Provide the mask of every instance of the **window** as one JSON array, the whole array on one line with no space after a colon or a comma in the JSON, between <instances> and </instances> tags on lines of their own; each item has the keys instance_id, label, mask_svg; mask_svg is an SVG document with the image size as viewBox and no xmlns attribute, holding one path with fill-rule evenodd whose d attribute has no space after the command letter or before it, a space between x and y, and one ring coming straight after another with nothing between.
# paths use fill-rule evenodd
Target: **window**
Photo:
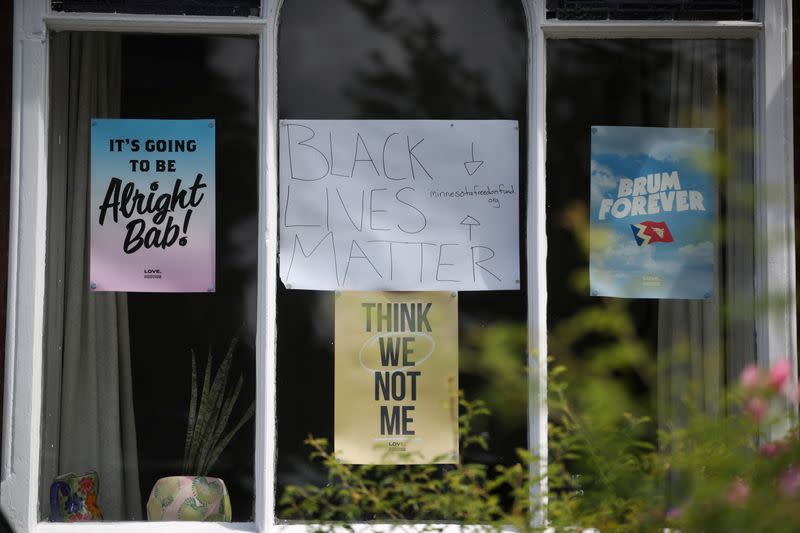
<instances>
[{"instance_id":1,"label":"window","mask_svg":"<svg viewBox=\"0 0 800 533\"><path fill-rule=\"evenodd\" d=\"M662 445L656 432L685 424L691 410L718 416L724 414L723 387L734 384L745 365L755 362L756 344L753 287L754 234L753 175L752 41L746 40L627 40L576 39L551 41L548 47L548 124L547 179L548 287L548 323L550 331L550 352L557 362L567 367L572 402L610 413L629 413L656 421L640 437L656 446ZM673 227L676 242L683 248L682 256L704 253L714 256L714 282L708 299L621 299L590 296L588 273L589 261L607 261L589 233L590 250L584 249L585 229L598 222L597 213L586 210L601 178L611 180L637 167L632 161L652 157L649 168L676 166L681 154L667 153L666 143L654 151L615 154L614 158L591 151L597 125L634 127L711 128L716 139L715 192L709 200L717 205L716 244L689 244L690 235ZM630 320L628 335L638 347L624 357L624 339L610 323L606 332L590 327L593 312ZM627 240L614 241L614 254L648 262L663 261L660 250L641 250L628 229ZM681 219L659 208L645 218L671 225ZM680 275L683 283L692 283L691 261ZM632 266L626 260L614 261L620 276ZM565 283L551 273L570 271L572 283ZM584 98L586 86L590 85L594 98ZM597 490L589 481L581 489ZM630 216L630 225L643 219ZM666 266L654 270L666 273Z\"/></svg>"},{"instance_id":2,"label":"window","mask_svg":"<svg viewBox=\"0 0 800 533\"><path fill-rule=\"evenodd\" d=\"M41 519L53 519L49 494L53 478L66 472L98 471L101 509L105 520L143 519L142 509L158 479L183 473L184 438L190 399L192 353L197 353L199 367L204 369L207 353L214 352L214 368L220 365L229 346L236 340L228 390L240 376L246 377L232 418L246 410L254 395L256 309L252 290L257 281L255 245L257 224L257 41L250 37L202 37L70 32L51 35L51 125L46 302L49 310L45 323L43 449L40 488ZM216 285L210 293L179 294L86 292L90 247L85 238L92 223L85 189L89 184L89 121L97 118L192 119L213 117L216 123L216 157ZM235 521L246 521L252 516L254 439L252 423L245 425L208 472L224 480L232 501ZM136 174L119 174L124 179L134 179Z\"/></svg>"},{"instance_id":3,"label":"window","mask_svg":"<svg viewBox=\"0 0 800 533\"><path fill-rule=\"evenodd\" d=\"M516 411L510 423L494 420L510 448L521 443L547 454L546 360L552 318L567 315L589 299L566 291L568 269L585 263L560 248L561 229L554 214L573 199L585 202L590 121L603 120L609 125L671 126L682 125L679 98L715 96L704 108L721 113L702 127L722 128L719 118L737 116L756 136L739 154L752 175L740 177L754 192L755 204L747 206L753 240L751 287L755 301L777 310L738 329L722 326L715 338L724 339L726 362L734 361L733 350L752 346L760 365L788 355L796 365L796 316L793 298L794 262L790 96L783 82L791 68L791 55L781 35L789 23L788 2L575 2L471 0L472 9L420 2L251 2L62 2L16 2L7 340L2 463L0 467L0 505L17 531L95 530L78 524L40 524L40 490L53 449L49 437L57 392L46 385L52 370L54 312L66 309L53 303L54 251L58 231L52 211L63 204L50 187L51 166L62 148L53 121L65 120L56 82L70 79L71 65L56 61L64 40L90 35L115 41L119 60L107 64L120 70L120 116L152 118L199 118L212 111L229 132L218 136L218 171L237 173L235 188L220 186L217 263L221 271L216 296L129 294L130 339L134 404L137 384L147 393L148 354L160 365L186 364L186 348L224 350L232 328L244 323L241 346L236 354L249 387L240 402L255 397L254 434L241 433L231 469L243 504L234 502L234 531L269 531L284 519L276 502L285 483L320 481L320 471L310 467L300 442L307 432L331 434L330 403L331 391L330 365L314 373L310 394L298 392L299 368L308 361L324 362L331 353L330 320L310 328L311 318L331 316L331 294L284 289L278 275L280 118L511 118L520 122L521 242L522 291L462 295L458 318L473 331L487 331L501 315L522 329L532 372L525 395L527 416ZM145 498L149 483L175 461L176 454L154 452L161 426L139 418L154 402L134 405L139 448L139 499ZM673 91L666 82L684 59L695 64L698 75L713 74L717 92ZM501 383L478 375L488 371L468 354L461 354L463 388L494 398ZM661 348L655 319L667 311L659 304L638 302L640 323L655 352ZM161 317L178 313L191 339L167 336ZM102 531L155 530L158 524L105 522ZM177 532L214 531L218 524L169 524ZM189 72L200 72L195 92L182 92ZM769 234L782 236L768 253L757 244ZM618 74L630 84L611 93L611 79ZM186 387L165 403L180 408ZM722 204L728 216L736 206L731 195ZM512 350L515 365L523 365L525 354ZM482 461L503 462L503 451ZM179 426L177 411L162 413ZM638 84L662 80L652 91ZM591 98L591 91L608 91L605 98ZM721 107L721 97L741 108ZM753 84L736 84L752 73ZM353 45L356 30L365 36Z\"/></svg>"},{"instance_id":4,"label":"window","mask_svg":"<svg viewBox=\"0 0 800 533\"><path fill-rule=\"evenodd\" d=\"M278 107L280 119L400 119L419 118L456 120L510 119L519 121L520 130L525 131L525 66L527 47L522 6L515 1L452 0L425 7L406 0L387 2L384 10L342 1L295 0L285 4L281 16L278 67ZM277 490L279 498L286 485L325 484L326 476L318 461L309 461L310 448L302 443L310 434L334 442L334 292L326 291L290 290L279 280L277 298L277 423L278 427ZM525 344L527 290L523 282L521 290L458 292L459 387L469 400L484 399L494 413L484 430L492 436L489 451L466 451L465 461L507 465L515 460L515 448L526 446L526 420L527 394ZM520 172L520 214L525 212L525 178ZM519 167L524 170L526 161L524 135L520 136ZM520 216L520 246L524 249L525 219ZM319 516L283 516L279 509L278 517L312 521ZM490 343L500 343L503 348L491 358ZM439 519L452 520L452 516L442 515ZM315 243L325 232L312 238Z\"/></svg>"}]
</instances>

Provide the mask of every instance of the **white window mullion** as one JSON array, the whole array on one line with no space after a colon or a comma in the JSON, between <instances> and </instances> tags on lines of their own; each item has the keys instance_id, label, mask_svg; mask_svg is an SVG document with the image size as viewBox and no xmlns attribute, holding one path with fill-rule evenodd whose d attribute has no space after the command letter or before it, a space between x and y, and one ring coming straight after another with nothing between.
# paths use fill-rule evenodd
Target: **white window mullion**
<instances>
[{"instance_id":1,"label":"white window mullion","mask_svg":"<svg viewBox=\"0 0 800 533\"><path fill-rule=\"evenodd\" d=\"M756 183L755 220L757 243L755 268L756 274L755 285L756 301L762 310L757 316L756 324L758 361L761 366L767 367L779 359L788 358L793 364L792 380L797 380L797 344L795 290L795 267L793 159L792 25L790 0L761 0L757 10L765 29L756 41L755 111L756 137ZM778 435L784 432L787 428L773 428Z\"/></svg>"},{"instance_id":2,"label":"white window mullion","mask_svg":"<svg viewBox=\"0 0 800 533\"><path fill-rule=\"evenodd\" d=\"M528 164L526 176L528 188L526 229L528 314L528 355L529 376L528 425L528 444L530 451L536 455L538 463L530 465L530 475L541 480L530 487L533 507L540 509L547 492L548 432L547 427L548 414L547 403L547 272L546 264L547 242L545 219L546 207L545 195L546 191L545 174L546 142L545 107L546 99L546 61L545 36L542 27L546 21L545 0L527 0L524 7L528 16L529 57L528 66L528 129L527 140ZM535 527L543 527L546 518L543 513L537 512L533 517Z\"/></svg>"},{"instance_id":3,"label":"white window mullion","mask_svg":"<svg viewBox=\"0 0 800 533\"><path fill-rule=\"evenodd\" d=\"M47 49L45 29L42 19L44 0L23 1L17 0L14 7L13 89L11 122L12 130L8 289L6 318L7 322L2 474L0 481L0 504L12 526L21 531L29 531L38 519L37 505L38 497L44 292L44 259L46 222L42 214L46 212L46 131L47 109L46 101Z\"/></svg>"},{"instance_id":4,"label":"white window mullion","mask_svg":"<svg viewBox=\"0 0 800 533\"><path fill-rule=\"evenodd\" d=\"M261 140L259 148L260 169L259 174L259 273L259 291L258 320L259 325L257 369L256 476L256 524L259 532L269 531L275 523L276 509L277 415L276 382L277 344L276 317L278 230L278 186L277 181L278 159L277 54L279 13L283 0L263 0L262 11L266 18L266 26L261 38L260 53L260 130Z\"/></svg>"}]
</instances>

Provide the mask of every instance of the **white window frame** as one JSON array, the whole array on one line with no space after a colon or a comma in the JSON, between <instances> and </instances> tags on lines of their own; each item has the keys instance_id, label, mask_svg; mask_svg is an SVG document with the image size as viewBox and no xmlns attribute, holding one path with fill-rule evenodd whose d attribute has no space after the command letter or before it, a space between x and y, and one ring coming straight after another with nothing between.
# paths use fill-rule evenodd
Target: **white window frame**
<instances>
[{"instance_id":1,"label":"white window frame","mask_svg":"<svg viewBox=\"0 0 800 533\"><path fill-rule=\"evenodd\" d=\"M276 338L275 315L277 239L277 31L282 0L263 0L259 18L70 13L51 12L49 0L15 0L13 73L10 220L6 356L2 454L0 462L0 506L17 531L43 533L111 531L121 533L160 531L186 533L306 530L306 525L280 525L275 516L276 406ZM196 34L258 35L259 39L259 246L258 317L256 385L257 395L255 459L255 522L234 524L161 522L59 524L38 522L45 272L48 104L48 32L53 30ZM797 370L793 180L791 0L755 0L756 21L705 22L681 21L553 21L545 18L545 0L521 0L526 13L529 39L528 86L528 200L527 225L529 360L531 368L529 403L529 446L543 458L538 471L544 475L547 456L546 355L547 351L545 195L545 153L546 43L548 39L580 38L732 38L753 40L755 47L756 206L755 215L757 241L780 234L780 241L756 254L756 296L771 312L757 318L757 361L764 366L787 356ZM544 480L531 497L541 497Z\"/></svg>"}]
</instances>

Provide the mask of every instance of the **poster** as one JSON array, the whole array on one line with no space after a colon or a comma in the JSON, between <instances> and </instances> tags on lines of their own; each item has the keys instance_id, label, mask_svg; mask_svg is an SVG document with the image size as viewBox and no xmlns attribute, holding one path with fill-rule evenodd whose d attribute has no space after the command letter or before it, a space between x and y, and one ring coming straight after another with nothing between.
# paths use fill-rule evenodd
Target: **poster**
<instances>
[{"instance_id":1,"label":"poster","mask_svg":"<svg viewBox=\"0 0 800 533\"><path fill-rule=\"evenodd\" d=\"M89 214L91 223L90 287L94 291L151 292L215 292L215 123L213 119L193 120L93 119L91 126L91 193Z\"/></svg>"},{"instance_id":2,"label":"poster","mask_svg":"<svg viewBox=\"0 0 800 533\"><path fill-rule=\"evenodd\" d=\"M519 290L519 180L518 125L517 121L374 120L282 120L280 124L279 235L280 278L288 289L426 291Z\"/></svg>"},{"instance_id":3,"label":"poster","mask_svg":"<svg viewBox=\"0 0 800 533\"><path fill-rule=\"evenodd\" d=\"M700 128L656 128L593 126L591 137L590 291L592 295L632 298L681 299L704 299L712 297L714 284L716 195L713 167L715 142L713 129Z\"/></svg>"},{"instance_id":4,"label":"poster","mask_svg":"<svg viewBox=\"0 0 800 533\"><path fill-rule=\"evenodd\" d=\"M403 464L456 463L458 459L458 360L457 293L439 292L343 292L336 295L335 318L334 448L339 459L349 464Z\"/></svg>"}]
</instances>

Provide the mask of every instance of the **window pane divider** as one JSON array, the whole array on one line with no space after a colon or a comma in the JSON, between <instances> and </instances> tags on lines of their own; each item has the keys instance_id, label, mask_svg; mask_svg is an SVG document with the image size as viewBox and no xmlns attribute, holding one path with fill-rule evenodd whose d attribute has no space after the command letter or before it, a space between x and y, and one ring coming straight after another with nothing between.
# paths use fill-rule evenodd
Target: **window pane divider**
<instances>
[{"instance_id":1,"label":"window pane divider","mask_svg":"<svg viewBox=\"0 0 800 533\"><path fill-rule=\"evenodd\" d=\"M586 21L571 21L545 20L540 24L546 38L561 39L572 38L609 39L632 38L682 38L701 39L705 38L724 39L751 39L756 37L763 28L762 22L744 21L617 21L608 20Z\"/></svg>"},{"instance_id":2,"label":"window pane divider","mask_svg":"<svg viewBox=\"0 0 800 533\"><path fill-rule=\"evenodd\" d=\"M270 531L275 522L276 510L277 440L277 400L276 395L277 373L277 313L278 205L278 185L277 181L278 157L277 151L278 141L277 71L278 17L282 1L273 2L264 0L262 4L262 13L266 13L267 24L261 34L259 49L259 233L258 268L262 275L258 276L257 342L256 383L257 404L255 419L256 428L255 435L255 522L259 532Z\"/></svg>"},{"instance_id":3,"label":"window pane divider","mask_svg":"<svg viewBox=\"0 0 800 533\"><path fill-rule=\"evenodd\" d=\"M757 6L766 29L756 40L754 101L755 117L755 220L756 238L754 287L757 306L762 310L756 317L756 348L758 364L766 369L782 358L791 362L790 383L797 383L798 367L797 338L795 230L794 179L793 85L792 74L793 53L792 44L792 0L759 0ZM764 437L774 439L783 437L789 429L791 420L797 415L797 408L789 408L784 421L766 428Z\"/></svg>"},{"instance_id":4,"label":"window pane divider","mask_svg":"<svg viewBox=\"0 0 800 533\"><path fill-rule=\"evenodd\" d=\"M533 511L532 522L533 527L544 527L546 523L545 509L540 505L545 501L548 488L547 474L548 464L548 433L547 378L548 363L547 322L547 280L546 192L545 171L546 149L545 109L546 97L546 35L542 28L545 18L545 2L538 0L525 0L523 4L527 15L529 56L527 68L528 86L527 104L528 120L527 144L528 160L523 179L527 180L526 242L527 272L528 351L527 355L528 375L528 448L537 458L528 466L531 478L530 499Z\"/></svg>"},{"instance_id":5,"label":"window pane divider","mask_svg":"<svg viewBox=\"0 0 800 533\"><path fill-rule=\"evenodd\" d=\"M52 12L43 18L48 29L56 31L107 31L137 33L204 34L259 35L267 22L263 17L203 16L179 15L164 15L85 13L70 13Z\"/></svg>"}]
</instances>

